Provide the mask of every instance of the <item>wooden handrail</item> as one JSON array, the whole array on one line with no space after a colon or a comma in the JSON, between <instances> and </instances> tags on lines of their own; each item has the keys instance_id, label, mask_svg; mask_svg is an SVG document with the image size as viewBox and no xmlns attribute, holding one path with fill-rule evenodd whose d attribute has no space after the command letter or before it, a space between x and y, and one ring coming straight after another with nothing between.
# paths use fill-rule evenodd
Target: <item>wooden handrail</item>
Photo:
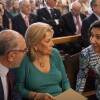
<instances>
[{"instance_id":1,"label":"wooden handrail","mask_svg":"<svg viewBox=\"0 0 100 100\"><path fill-rule=\"evenodd\" d=\"M95 90L92 91L84 92L81 94L85 96L86 97L90 97L88 96L95 95L96 94Z\"/></svg>"},{"instance_id":2,"label":"wooden handrail","mask_svg":"<svg viewBox=\"0 0 100 100\"><path fill-rule=\"evenodd\" d=\"M67 36L55 38L53 38L53 43L56 44L61 44L65 43L72 42L80 40L81 36L79 35L75 35L71 36Z\"/></svg>"}]
</instances>

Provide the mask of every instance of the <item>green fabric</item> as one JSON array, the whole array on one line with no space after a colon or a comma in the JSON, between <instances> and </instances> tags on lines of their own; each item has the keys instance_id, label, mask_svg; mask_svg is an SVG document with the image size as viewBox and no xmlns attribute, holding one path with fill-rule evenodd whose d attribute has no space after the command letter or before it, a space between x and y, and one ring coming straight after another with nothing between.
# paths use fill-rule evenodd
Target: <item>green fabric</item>
<instances>
[{"instance_id":1,"label":"green fabric","mask_svg":"<svg viewBox=\"0 0 100 100\"><path fill-rule=\"evenodd\" d=\"M18 12L14 12L10 11L10 14L14 17L18 15L20 13Z\"/></svg>"},{"instance_id":2,"label":"green fabric","mask_svg":"<svg viewBox=\"0 0 100 100\"><path fill-rule=\"evenodd\" d=\"M67 77L66 76L65 70L59 53L58 50L53 48L52 52L53 52L52 56L50 56L50 70L47 74L43 73L37 69L33 63L32 64L28 56L25 56L20 66L20 67L15 70L16 82L19 89L21 93L24 98L28 98L29 91L33 91L43 93L49 93L53 96L55 96L59 94L67 89L71 88L70 87L69 81Z\"/></svg>"}]
</instances>

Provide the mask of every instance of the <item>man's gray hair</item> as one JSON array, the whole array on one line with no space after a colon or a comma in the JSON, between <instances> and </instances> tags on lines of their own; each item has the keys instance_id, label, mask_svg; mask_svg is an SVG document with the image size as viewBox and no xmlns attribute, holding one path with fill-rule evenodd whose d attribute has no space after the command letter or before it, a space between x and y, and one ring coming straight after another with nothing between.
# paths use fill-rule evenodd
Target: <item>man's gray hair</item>
<instances>
[{"instance_id":1,"label":"man's gray hair","mask_svg":"<svg viewBox=\"0 0 100 100\"><path fill-rule=\"evenodd\" d=\"M5 56L8 52L17 48L18 46L18 42L16 38L19 33L16 32L11 30L4 30L0 32L0 56Z\"/></svg>"}]
</instances>

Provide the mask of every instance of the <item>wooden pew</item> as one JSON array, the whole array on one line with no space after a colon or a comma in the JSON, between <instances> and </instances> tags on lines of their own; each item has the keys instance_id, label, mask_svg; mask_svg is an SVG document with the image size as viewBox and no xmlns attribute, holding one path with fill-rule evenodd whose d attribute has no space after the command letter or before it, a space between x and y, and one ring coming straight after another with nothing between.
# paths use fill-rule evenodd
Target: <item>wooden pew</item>
<instances>
[{"instance_id":1,"label":"wooden pew","mask_svg":"<svg viewBox=\"0 0 100 100\"><path fill-rule=\"evenodd\" d=\"M72 36L67 36L63 37L53 38L53 43L56 44L60 44L67 43L71 42L78 41L82 38L81 37L80 35L74 35Z\"/></svg>"},{"instance_id":2,"label":"wooden pew","mask_svg":"<svg viewBox=\"0 0 100 100\"><path fill-rule=\"evenodd\" d=\"M75 91L76 89L76 84L77 76L79 69L79 53L69 56L71 55L67 54L65 56L65 69L69 79L71 85L71 89L72 87ZM88 76L85 87L83 94L85 96L89 99L87 100L96 100L95 91L95 77Z\"/></svg>"},{"instance_id":3,"label":"wooden pew","mask_svg":"<svg viewBox=\"0 0 100 100\"><path fill-rule=\"evenodd\" d=\"M76 41L80 41L81 37L80 35L74 35L70 36L66 36L62 37L53 38L53 41L54 45L59 44L67 43ZM65 54L63 50L59 50L62 58L64 61L65 57L64 54L65 56Z\"/></svg>"},{"instance_id":4,"label":"wooden pew","mask_svg":"<svg viewBox=\"0 0 100 100\"><path fill-rule=\"evenodd\" d=\"M67 73L71 86L75 91L76 87L76 82L77 76L79 69L79 53L76 54L71 56L69 54L63 55L65 56L61 58L63 58L63 61L65 65L65 69ZM87 80L85 88L83 94L84 96L88 97L88 100L97 100L95 95L94 86L95 86L94 83L94 78L88 77ZM72 42L76 41L80 41L81 37L80 35L75 35L71 36L68 36L56 38L53 38L53 43L56 44L60 44Z\"/></svg>"}]
</instances>

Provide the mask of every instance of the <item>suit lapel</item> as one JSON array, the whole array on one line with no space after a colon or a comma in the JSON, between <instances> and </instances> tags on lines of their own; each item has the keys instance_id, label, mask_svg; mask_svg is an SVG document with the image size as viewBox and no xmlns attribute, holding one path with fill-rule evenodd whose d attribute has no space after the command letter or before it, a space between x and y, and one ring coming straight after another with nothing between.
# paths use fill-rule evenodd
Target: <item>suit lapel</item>
<instances>
[{"instance_id":1,"label":"suit lapel","mask_svg":"<svg viewBox=\"0 0 100 100\"><path fill-rule=\"evenodd\" d=\"M93 17L91 17L93 22L97 20L98 20L98 19L95 14L90 15Z\"/></svg>"},{"instance_id":2,"label":"suit lapel","mask_svg":"<svg viewBox=\"0 0 100 100\"><path fill-rule=\"evenodd\" d=\"M45 17L51 19L52 18L49 12L46 8L45 9L44 7L42 12L45 14L42 14L47 16Z\"/></svg>"},{"instance_id":3,"label":"suit lapel","mask_svg":"<svg viewBox=\"0 0 100 100\"><path fill-rule=\"evenodd\" d=\"M69 22L71 30L76 31L76 27L73 17L72 13L70 13L69 19L72 19L70 20L69 21Z\"/></svg>"},{"instance_id":4,"label":"suit lapel","mask_svg":"<svg viewBox=\"0 0 100 100\"><path fill-rule=\"evenodd\" d=\"M1 76L0 79L0 100L4 100L4 96L3 85L2 86Z\"/></svg>"},{"instance_id":5,"label":"suit lapel","mask_svg":"<svg viewBox=\"0 0 100 100\"><path fill-rule=\"evenodd\" d=\"M24 19L23 18L21 14L19 14L19 21L20 21L20 26L23 26L23 28L27 28L26 24L25 23ZM22 28L22 27L21 28Z\"/></svg>"}]
</instances>

